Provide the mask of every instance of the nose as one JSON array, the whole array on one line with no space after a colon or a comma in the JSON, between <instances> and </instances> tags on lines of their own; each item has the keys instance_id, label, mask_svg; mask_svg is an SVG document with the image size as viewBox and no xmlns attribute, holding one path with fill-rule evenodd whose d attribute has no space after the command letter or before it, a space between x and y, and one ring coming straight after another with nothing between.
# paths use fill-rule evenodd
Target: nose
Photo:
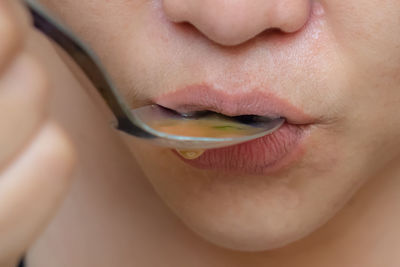
<instances>
[{"instance_id":1,"label":"nose","mask_svg":"<svg viewBox=\"0 0 400 267\"><path fill-rule=\"evenodd\" d=\"M269 29L277 29L283 32L295 32L302 28L309 18L312 0L163 0L163 5L164 11L169 19L175 23L186 22L191 24L201 32L208 38L219 44L228 46L237 45L245 42L257 35Z\"/></svg>"}]
</instances>

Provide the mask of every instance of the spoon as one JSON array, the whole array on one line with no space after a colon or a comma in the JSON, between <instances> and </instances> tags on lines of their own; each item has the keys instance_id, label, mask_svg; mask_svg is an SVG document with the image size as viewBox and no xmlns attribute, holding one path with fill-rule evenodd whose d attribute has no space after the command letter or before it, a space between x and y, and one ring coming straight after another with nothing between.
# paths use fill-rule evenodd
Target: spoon
<instances>
[{"instance_id":1,"label":"spoon","mask_svg":"<svg viewBox=\"0 0 400 267\"><path fill-rule=\"evenodd\" d=\"M284 122L284 118L271 118L256 116L244 116L230 117L209 111L196 112L189 114L181 114L157 105L150 105L131 110L118 92L99 60L92 50L80 40L68 29L56 20L39 4L34 0L24 0L33 17L34 26L66 51L92 82L115 116L117 121L115 125L117 129L134 136L148 140L155 144L186 151L224 147L252 140L267 135L278 129ZM197 128L198 133L187 134Z\"/></svg>"}]
</instances>

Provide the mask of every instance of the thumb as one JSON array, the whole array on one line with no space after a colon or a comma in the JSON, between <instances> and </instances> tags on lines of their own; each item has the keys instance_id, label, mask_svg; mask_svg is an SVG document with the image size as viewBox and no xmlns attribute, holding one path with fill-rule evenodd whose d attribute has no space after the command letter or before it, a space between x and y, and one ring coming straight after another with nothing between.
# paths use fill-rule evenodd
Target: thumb
<instances>
[{"instance_id":1,"label":"thumb","mask_svg":"<svg viewBox=\"0 0 400 267\"><path fill-rule=\"evenodd\" d=\"M67 192L71 181L71 174L76 158L73 147L64 133L60 128L53 123L49 122L43 126L36 137L17 159L6 169L0 175L0 267L4 261L17 260L21 255L31 244L47 224L57 209Z\"/></svg>"}]
</instances>

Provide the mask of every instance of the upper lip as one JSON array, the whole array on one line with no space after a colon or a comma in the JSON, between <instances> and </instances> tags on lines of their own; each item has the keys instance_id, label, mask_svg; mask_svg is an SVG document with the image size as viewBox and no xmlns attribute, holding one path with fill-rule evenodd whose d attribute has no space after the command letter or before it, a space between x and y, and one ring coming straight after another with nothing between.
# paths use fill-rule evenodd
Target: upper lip
<instances>
[{"instance_id":1,"label":"upper lip","mask_svg":"<svg viewBox=\"0 0 400 267\"><path fill-rule=\"evenodd\" d=\"M274 118L279 117L284 117L288 123L295 124L311 124L316 120L304 112L304 111L290 103L288 100L282 99L271 93L258 90L246 92L233 92L228 93L225 91L215 89L211 86L207 85L191 85L162 95L154 99L153 102L164 107L183 113L186 113L195 111L208 110L224 114L228 116L251 115L256 115Z\"/></svg>"}]
</instances>

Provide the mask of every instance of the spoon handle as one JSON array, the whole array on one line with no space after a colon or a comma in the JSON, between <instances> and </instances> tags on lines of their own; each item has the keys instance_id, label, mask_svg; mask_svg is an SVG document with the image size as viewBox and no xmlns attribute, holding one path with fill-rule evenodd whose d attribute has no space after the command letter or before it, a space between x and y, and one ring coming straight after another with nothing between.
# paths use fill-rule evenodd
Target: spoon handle
<instances>
[{"instance_id":1,"label":"spoon handle","mask_svg":"<svg viewBox=\"0 0 400 267\"><path fill-rule=\"evenodd\" d=\"M147 138L154 138L154 136L136 125L135 119L131 114L130 110L125 103L117 91L99 60L92 50L81 41L69 30L55 19L39 4L34 0L23 0L32 15L34 26L66 51L88 77L107 104L117 119L117 129L128 133L138 137Z\"/></svg>"}]
</instances>

